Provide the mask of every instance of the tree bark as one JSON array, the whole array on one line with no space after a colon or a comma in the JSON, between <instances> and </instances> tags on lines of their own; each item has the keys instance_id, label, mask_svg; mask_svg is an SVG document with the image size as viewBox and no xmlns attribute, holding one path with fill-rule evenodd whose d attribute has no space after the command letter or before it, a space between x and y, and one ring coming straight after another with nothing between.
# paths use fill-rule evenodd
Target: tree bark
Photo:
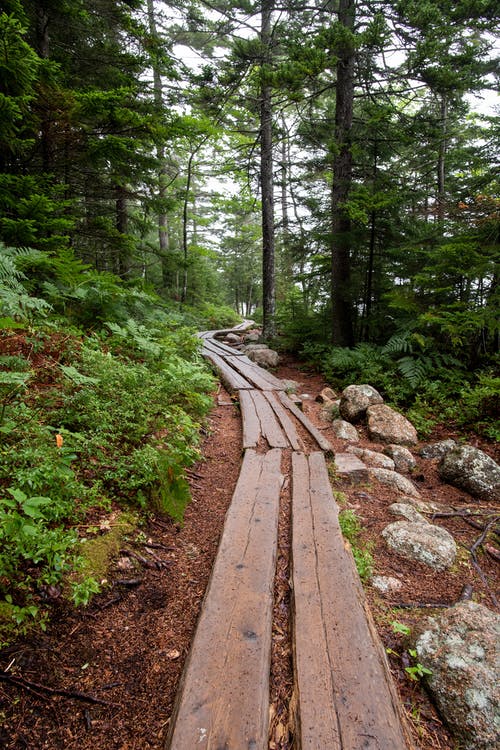
<instances>
[{"instance_id":1,"label":"tree bark","mask_svg":"<svg viewBox=\"0 0 500 750\"><path fill-rule=\"evenodd\" d=\"M262 65L263 79L261 83L260 102L260 172L262 207L263 272L263 336L266 340L275 336L275 252L274 219L273 162L272 103L272 91L265 79L266 69L271 59L271 21L273 6L273 0L263 0L261 11L261 27Z\"/></svg>"},{"instance_id":2,"label":"tree bark","mask_svg":"<svg viewBox=\"0 0 500 750\"><path fill-rule=\"evenodd\" d=\"M338 61L337 66L335 130L335 154L333 162L333 181L331 197L332 226L331 249L332 338L332 343L337 346L351 347L354 343L352 305L350 283L350 236L351 224L346 207L352 180L352 162L351 137L353 113L355 52L353 43L349 36L354 32L355 12L355 0L339 0L338 20L345 30L345 38L337 50Z\"/></svg>"},{"instance_id":3,"label":"tree bark","mask_svg":"<svg viewBox=\"0 0 500 750\"><path fill-rule=\"evenodd\" d=\"M158 233L161 267L162 265L162 284L166 288L170 282L169 273L169 266L167 262L169 247L168 218L163 208L166 192L166 186L168 178L168 169L165 156L165 147L162 139L158 139L156 143L156 154L159 166L158 173L158 203L159 207L158 218ZM153 92L155 105L159 113L163 108L163 93L160 68L157 61L153 56ZM159 42L153 0L147 0L148 22L150 34L157 46Z\"/></svg>"},{"instance_id":4,"label":"tree bark","mask_svg":"<svg viewBox=\"0 0 500 750\"><path fill-rule=\"evenodd\" d=\"M447 102L445 94L441 94L440 103L440 116L441 136L439 145L437 171L437 218L438 222L443 223L445 212L445 181L446 177L445 170L445 165L447 146L447 131L448 109Z\"/></svg>"}]
</instances>

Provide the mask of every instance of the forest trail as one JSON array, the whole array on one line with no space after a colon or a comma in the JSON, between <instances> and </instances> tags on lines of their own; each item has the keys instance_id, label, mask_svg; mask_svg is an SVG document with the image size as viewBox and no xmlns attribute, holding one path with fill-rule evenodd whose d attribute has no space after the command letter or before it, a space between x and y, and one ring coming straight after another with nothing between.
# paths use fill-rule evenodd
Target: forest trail
<instances>
[{"instance_id":1,"label":"forest trail","mask_svg":"<svg viewBox=\"0 0 500 750\"><path fill-rule=\"evenodd\" d=\"M402 750L412 746L398 696L391 679L385 655L375 631L351 554L343 540L338 521L338 508L332 493L325 456L334 454L330 444L287 395L283 382L255 364L242 353L216 339L216 331L202 334L204 355L212 362L225 386L238 397L243 425L243 459L196 632L179 688L166 744L167 750L192 750L199 747L209 750L261 750L274 746L270 737L270 719L273 715L269 686L271 668L276 566L280 509L288 496L289 573L291 589L291 622L288 626L294 668L287 715L298 748L343 750L380 749Z\"/></svg>"}]
</instances>

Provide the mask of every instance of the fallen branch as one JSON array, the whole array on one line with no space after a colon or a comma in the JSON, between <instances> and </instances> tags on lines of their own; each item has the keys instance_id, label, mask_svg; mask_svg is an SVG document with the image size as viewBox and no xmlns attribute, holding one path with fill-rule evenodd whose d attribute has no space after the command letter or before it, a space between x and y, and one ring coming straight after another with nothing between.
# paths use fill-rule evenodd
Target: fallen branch
<instances>
[{"instance_id":1,"label":"fallen branch","mask_svg":"<svg viewBox=\"0 0 500 750\"><path fill-rule=\"evenodd\" d=\"M476 553L478 548L482 546L489 532L494 524L498 523L498 516L495 516L486 526L470 548L467 548L471 556L472 562L476 570L488 592L493 602L497 609L500 609L500 604L495 594L492 590L488 582L488 580L478 561Z\"/></svg>"},{"instance_id":2,"label":"fallen branch","mask_svg":"<svg viewBox=\"0 0 500 750\"><path fill-rule=\"evenodd\" d=\"M113 703L78 691L54 688L27 680L21 677L0 673L0 681L7 682L11 684L22 688L34 694L43 699L45 697L40 693L45 693L49 695L57 695L82 701L94 704L115 707L119 707L120 704Z\"/></svg>"}]
</instances>

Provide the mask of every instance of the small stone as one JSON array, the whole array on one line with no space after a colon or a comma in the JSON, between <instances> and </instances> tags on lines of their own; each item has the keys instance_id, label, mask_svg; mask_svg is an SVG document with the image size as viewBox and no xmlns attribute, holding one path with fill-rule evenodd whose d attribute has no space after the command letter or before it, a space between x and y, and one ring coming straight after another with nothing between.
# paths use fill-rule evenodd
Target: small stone
<instances>
[{"instance_id":1,"label":"small stone","mask_svg":"<svg viewBox=\"0 0 500 750\"><path fill-rule=\"evenodd\" d=\"M400 580L394 577L390 576L373 576L371 580L371 584L382 594L388 594L393 592L398 591L402 588L402 584Z\"/></svg>"},{"instance_id":2,"label":"small stone","mask_svg":"<svg viewBox=\"0 0 500 750\"><path fill-rule=\"evenodd\" d=\"M368 432L371 439L379 442L401 445L410 445L418 443L417 433L413 425L401 414L389 407L383 404L376 404L368 407L367 411L368 423Z\"/></svg>"},{"instance_id":3,"label":"small stone","mask_svg":"<svg viewBox=\"0 0 500 750\"><path fill-rule=\"evenodd\" d=\"M339 410L338 406L340 401L333 401L328 403L323 404L320 413L321 418L326 421L331 422L339 417Z\"/></svg>"},{"instance_id":4,"label":"small stone","mask_svg":"<svg viewBox=\"0 0 500 750\"><path fill-rule=\"evenodd\" d=\"M382 535L390 548L402 556L411 560L415 560L427 565L437 571L443 571L452 565L456 557L457 549L453 538L446 529L427 523L404 521L397 521L390 524L382 531Z\"/></svg>"},{"instance_id":5,"label":"small stone","mask_svg":"<svg viewBox=\"0 0 500 750\"><path fill-rule=\"evenodd\" d=\"M368 407L373 404L383 404L383 399L376 389L366 383L361 385L350 385L343 391L341 396L340 411L341 416L346 420L350 422L356 422L361 420L364 416Z\"/></svg>"},{"instance_id":6,"label":"small stone","mask_svg":"<svg viewBox=\"0 0 500 750\"><path fill-rule=\"evenodd\" d=\"M340 479L345 480L353 484L365 482L368 480L368 471L366 466L354 455L347 453L337 453L335 456L335 469L337 474Z\"/></svg>"},{"instance_id":7,"label":"small stone","mask_svg":"<svg viewBox=\"0 0 500 750\"><path fill-rule=\"evenodd\" d=\"M411 505L406 503L394 503L389 506L388 510L394 515L401 516L405 518L409 521L417 523L428 523L427 519Z\"/></svg>"},{"instance_id":8,"label":"small stone","mask_svg":"<svg viewBox=\"0 0 500 750\"><path fill-rule=\"evenodd\" d=\"M403 446L399 445L391 444L384 449L384 453L393 460L396 470L400 472L408 472L415 468L416 464L416 460L410 451Z\"/></svg>"},{"instance_id":9,"label":"small stone","mask_svg":"<svg viewBox=\"0 0 500 750\"><path fill-rule=\"evenodd\" d=\"M237 334L231 333L227 333L224 339L225 343L232 344L237 344L241 343L241 338Z\"/></svg>"},{"instance_id":10,"label":"small stone","mask_svg":"<svg viewBox=\"0 0 500 750\"><path fill-rule=\"evenodd\" d=\"M441 458L456 446L456 442L452 439L449 439L425 445L420 449L420 456L426 459L430 459Z\"/></svg>"},{"instance_id":11,"label":"small stone","mask_svg":"<svg viewBox=\"0 0 500 750\"><path fill-rule=\"evenodd\" d=\"M387 456L381 453L367 449L360 448L356 446L349 446L346 452L351 452L358 456L364 463L371 467L378 468L383 468L394 471L395 467L394 461Z\"/></svg>"},{"instance_id":12,"label":"small stone","mask_svg":"<svg viewBox=\"0 0 500 750\"><path fill-rule=\"evenodd\" d=\"M320 403L328 403L337 400L337 394L329 387L325 387L316 397L316 401Z\"/></svg>"},{"instance_id":13,"label":"small stone","mask_svg":"<svg viewBox=\"0 0 500 750\"><path fill-rule=\"evenodd\" d=\"M403 494L416 498L420 497L420 494L411 481L397 472L384 469L372 468L370 471L370 476L382 483L391 487L392 487Z\"/></svg>"},{"instance_id":14,"label":"small stone","mask_svg":"<svg viewBox=\"0 0 500 750\"><path fill-rule=\"evenodd\" d=\"M279 356L277 352L268 348L253 350L246 352L249 359L250 359L261 367L270 368L276 367L279 363Z\"/></svg>"},{"instance_id":15,"label":"small stone","mask_svg":"<svg viewBox=\"0 0 500 750\"><path fill-rule=\"evenodd\" d=\"M332 428L334 433L336 437L351 442L359 442L359 436L357 431L355 427L347 421L339 419L335 419L332 423Z\"/></svg>"}]
</instances>

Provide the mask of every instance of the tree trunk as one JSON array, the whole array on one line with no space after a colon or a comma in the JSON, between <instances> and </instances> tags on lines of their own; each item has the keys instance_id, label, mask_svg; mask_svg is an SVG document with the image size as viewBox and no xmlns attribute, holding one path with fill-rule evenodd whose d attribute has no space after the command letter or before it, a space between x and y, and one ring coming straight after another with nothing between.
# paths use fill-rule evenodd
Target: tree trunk
<instances>
[{"instance_id":1,"label":"tree trunk","mask_svg":"<svg viewBox=\"0 0 500 750\"><path fill-rule=\"evenodd\" d=\"M123 237L118 238L116 254L115 271L120 277L124 278L128 276L130 272L130 255L127 238L128 224L128 214L126 192L121 186L116 189L116 227L118 231Z\"/></svg>"},{"instance_id":2,"label":"tree trunk","mask_svg":"<svg viewBox=\"0 0 500 750\"><path fill-rule=\"evenodd\" d=\"M263 0L261 14L261 40L263 60L262 71L263 76L260 93L260 172L262 207L263 270L263 338L268 339L275 335L275 253L274 218L273 163L272 110L272 90L265 80L266 69L271 59L271 21L273 6L273 0Z\"/></svg>"},{"instance_id":3,"label":"tree trunk","mask_svg":"<svg viewBox=\"0 0 500 750\"><path fill-rule=\"evenodd\" d=\"M169 249L168 219L163 207L166 193L166 186L168 179L168 170L165 155L164 141L160 138L156 143L156 154L159 166L158 173L158 203L159 207L158 218L158 231L160 258L162 269L162 284L165 289L170 282L169 273L169 265L167 261L167 256ZM153 55L152 62L154 102L158 112L163 111L163 95L160 66ZM150 34L156 44L160 44L156 25L155 12L153 0L147 0L148 21Z\"/></svg>"},{"instance_id":4,"label":"tree trunk","mask_svg":"<svg viewBox=\"0 0 500 750\"><path fill-rule=\"evenodd\" d=\"M338 22L344 27L345 38L337 51L338 59L337 68L335 129L335 140L336 150L333 162L333 182L331 198L332 224L331 253L332 335L333 345L349 347L354 344L350 282L350 236L351 224L346 207L352 180L352 161L351 138L353 111L355 48L350 36L354 32L355 10L355 0L339 0Z\"/></svg>"},{"instance_id":5,"label":"tree trunk","mask_svg":"<svg viewBox=\"0 0 500 750\"><path fill-rule=\"evenodd\" d=\"M442 223L444 219L445 209L445 163L447 147L447 127L448 111L446 95L442 93L440 101L440 114L441 136L438 153L437 176L437 221Z\"/></svg>"}]
</instances>

